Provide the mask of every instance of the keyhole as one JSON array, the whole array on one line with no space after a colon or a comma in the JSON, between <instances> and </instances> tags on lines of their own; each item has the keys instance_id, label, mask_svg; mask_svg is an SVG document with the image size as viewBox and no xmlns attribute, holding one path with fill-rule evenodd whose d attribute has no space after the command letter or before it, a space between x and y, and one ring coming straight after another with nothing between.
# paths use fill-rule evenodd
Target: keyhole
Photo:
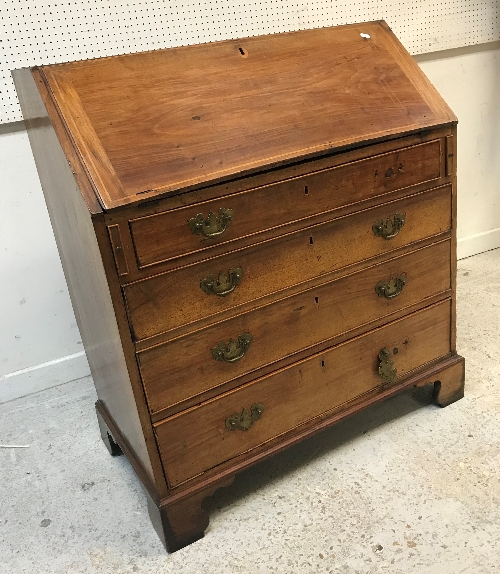
<instances>
[{"instance_id":1,"label":"keyhole","mask_svg":"<svg viewBox=\"0 0 500 574\"><path fill-rule=\"evenodd\" d=\"M309 186L305 186L304 191L305 195L308 195L309 192L308 187Z\"/></svg>"},{"instance_id":2,"label":"keyhole","mask_svg":"<svg viewBox=\"0 0 500 574\"><path fill-rule=\"evenodd\" d=\"M321 367L324 368L325 366L325 361L323 360L321 360Z\"/></svg>"},{"instance_id":3,"label":"keyhole","mask_svg":"<svg viewBox=\"0 0 500 574\"><path fill-rule=\"evenodd\" d=\"M313 242L313 238L311 235L310 240L310 245L313 245L314 241Z\"/></svg>"},{"instance_id":4,"label":"keyhole","mask_svg":"<svg viewBox=\"0 0 500 574\"><path fill-rule=\"evenodd\" d=\"M318 305L319 303L319 297L315 297L315 304Z\"/></svg>"}]
</instances>

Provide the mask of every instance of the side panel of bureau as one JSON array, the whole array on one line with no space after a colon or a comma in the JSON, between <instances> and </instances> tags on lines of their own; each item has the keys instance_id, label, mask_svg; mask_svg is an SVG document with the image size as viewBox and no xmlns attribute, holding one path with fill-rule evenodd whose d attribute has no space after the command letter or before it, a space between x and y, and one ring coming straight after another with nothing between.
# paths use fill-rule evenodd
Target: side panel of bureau
<instances>
[{"instance_id":1,"label":"side panel of bureau","mask_svg":"<svg viewBox=\"0 0 500 574\"><path fill-rule=\"evenodd\" d=\"M141 467L138 474L159 490L164 479L159 463L151 464L157 454L151 429L141 424L138 412L143 411L145 418L147 413L144 397L133 393L130 381L130 366L127 362L123 350L114 310L92 219L90 214L47 113L46 105L50 108L51 100L42 100L43 86L38 89L30 70L17 70L14 76L28 130L29 136L48 208L76 317L98 395L130 447Z\"/></svg>"}]
</instances>

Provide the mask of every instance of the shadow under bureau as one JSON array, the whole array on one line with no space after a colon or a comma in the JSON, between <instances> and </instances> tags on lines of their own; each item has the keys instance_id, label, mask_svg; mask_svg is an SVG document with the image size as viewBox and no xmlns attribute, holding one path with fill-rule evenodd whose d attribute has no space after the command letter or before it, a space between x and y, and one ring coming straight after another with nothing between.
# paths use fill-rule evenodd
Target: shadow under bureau
<instances>
[{"instance_id":1,"label":"shadow under bureau","mask_svg":"<svg viewBox=\"0 0 500 574\"><path fill-rule=\"evenodd\" d=\"M201 537L209 521L200 502L240 471L374 403L411 386L434 383L436 400L442 407L464 396L464 360L455 351L456 185L456 118L383 21L168 49L15 71L14 77L76 315L99 398L96 407L102 437L113 455L125 452L145 488L152 522L170 552Z\"/></svg>"}]
</instances>

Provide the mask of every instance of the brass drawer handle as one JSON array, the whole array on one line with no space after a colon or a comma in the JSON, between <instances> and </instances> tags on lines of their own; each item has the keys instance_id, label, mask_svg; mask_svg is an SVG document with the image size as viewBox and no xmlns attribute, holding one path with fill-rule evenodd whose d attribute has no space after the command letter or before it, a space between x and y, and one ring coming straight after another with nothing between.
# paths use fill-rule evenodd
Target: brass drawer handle
<instances>
[{"instance_id":1,"label":"brass drawer handle","mask_svg":"<svg viewBox=\"0 0 500 574\"><path fill-rule=\"evenodd\" d=\"M378 375L384 380L384 384L392 384L396 382L397 378L397 371L393 364L392 360L390 358L390 352L388 348L383 348L380 352L378 356Z\"/></svg>"},{"instance_id":2,"label":"brass drawer handle","mask_svg":"<svg viewBox=\"0 0 500 574\"><path fill-rule=\"evenodd\" d=\"M398 213L395 214L393 219L388 218L384 221L383 219L378 220L373 224L372 229L375 235L387 240L395 237L400 231L404 225L405 221L405 214Z\"/></svg>"},{"instance_id":3,"label":"brass drawer handle","mask_svg":"<svg viewBox=\"0 0 500 574\"><path fill-rule=\"evenodd\" d=\"M237 413L237 412L226 418L225 425L231 431L237 430L248 431L256 420L260 419L264 409L264 405L259 403L255 403L251 405L250 410L244 408L241 414Z\"/></svg>"},{"instance_id":4,"label":"brass drawer handle","mask_svg":"<svg viewBox=\"0 0 500 574\"><path fill-rule=\"evenodd\" d=\"M387 299L393 299L400 295L406 283L407 277L405 273L398 275L395 279L391 277L388 282L382 280L377 283L375 290L379 297L384 297Z\"/></svg>"},{"instance_id":5,"label":"brass drawer handle","mask_svg":"<svg viewBox=\"0 0 500 574\"><path fill-rule=\"evenodd\" d=\"M216 280L213 275L208 276L200 281L200 288L209 295L215 294L220 297L223 297L229 295L241 281L243 274L242 268L229 268L227 275L222 272L220 272Z\"/></svg>"},{"instance_id":6,"label":"brass drawer handle","mask_svg":"<svg viewBox=\"0 0 500 574\"><path fill-rule=\"evenodd\" d=\"M206 239L215 238L224 233L231 223L234 214L233 210L225 208L219 208L218 216L210 210L207 220L205 220L204 215L200 213L188 220L188 225L192 232L197 235L203 235Z\"/></svg>"},{"instance_id":7,"label":"brass drawer handle","mask_svg":"<svg viewBox=\"0 0 500 574\"><path fill-rule=\"evenodd\" d=\"M252 335L248 333L239 334L237 342L231 338L228 344L222 342L212 348L211 353L214 359L230 363L234 363L240 360L246 353L253 339Z\"/></svg>"}]
</instances>

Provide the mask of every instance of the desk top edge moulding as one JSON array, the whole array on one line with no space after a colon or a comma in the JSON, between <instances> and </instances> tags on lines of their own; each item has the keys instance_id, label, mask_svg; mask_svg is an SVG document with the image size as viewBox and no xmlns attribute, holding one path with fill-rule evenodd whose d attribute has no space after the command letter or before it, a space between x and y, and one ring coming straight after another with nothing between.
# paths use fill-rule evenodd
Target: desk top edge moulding
<instances>
[{"instance_id":1,"label":"desk top edge moulding","mask_svg":"<svg viewBox=\"0 0 500 574\"><path fill-rule=\"evenodd\" d=\"M169 552L201 538L209 522L200 502L218 488L229 484L236 474L348 416L409 387L433 383L436 402L443 407L464 396L464 361L455 348L456 214L456 117L383 21L231 40L12 71L76 316L98 395L96 410L102 438L112 455L126 454L145 490L152 523Z\"/></svg>"}]
</instances>

